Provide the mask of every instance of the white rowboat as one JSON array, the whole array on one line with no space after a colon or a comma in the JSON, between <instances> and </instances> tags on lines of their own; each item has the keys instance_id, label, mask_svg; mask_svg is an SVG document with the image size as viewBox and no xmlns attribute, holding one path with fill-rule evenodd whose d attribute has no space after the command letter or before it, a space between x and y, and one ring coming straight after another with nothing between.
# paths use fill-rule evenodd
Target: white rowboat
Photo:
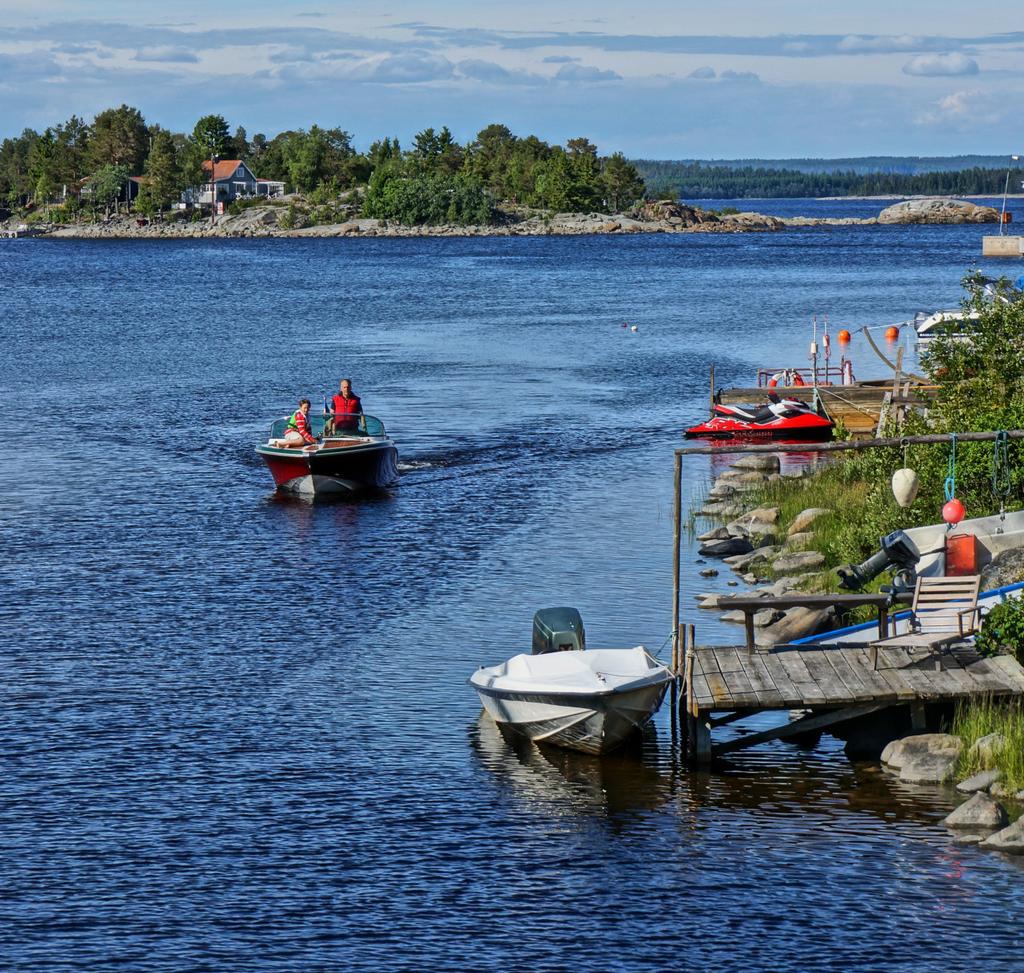
<instances>
[{"instance_id":1,"label":"white rowboat","mask_svg":"<svg viewBox=\"0 0 1024 973\"><path fill-rule=\"evenodd\" d=\"M496 722L529 739L594 754L608 752L646 724L657 710L673 677L669 669L657 662L642 645L631 649L608 649L552 652L538 655L520 654L497 666L480 668L468 681L477 692L486 711Z\"/></svg>"}]
</instances>

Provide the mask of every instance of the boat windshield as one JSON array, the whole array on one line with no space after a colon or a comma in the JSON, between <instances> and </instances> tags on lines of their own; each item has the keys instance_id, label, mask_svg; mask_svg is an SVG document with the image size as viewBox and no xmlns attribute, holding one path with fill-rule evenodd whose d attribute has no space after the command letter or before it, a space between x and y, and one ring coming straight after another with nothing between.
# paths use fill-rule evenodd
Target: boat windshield
<instances>
[{"instance_id":1,"label":"boat windshield","mask_svg":"<svg viewBox=\"0 0 1024 973\"><path fill-rule=\"evenodd\" d=\"M378 418L364 414L354 415L338 415L333 421L332 426L327 428L328 436L335 434L340 438L357 437L361 438L383 436L387 434L384 425ZM331 416L314 415L311 411L308 417L311 433L318 438L324 436L326 423L331 420ZM289 417L282 417L273 423L270 430L269 438L276 439L284 437Z\"/></svg>"}]
</instances>

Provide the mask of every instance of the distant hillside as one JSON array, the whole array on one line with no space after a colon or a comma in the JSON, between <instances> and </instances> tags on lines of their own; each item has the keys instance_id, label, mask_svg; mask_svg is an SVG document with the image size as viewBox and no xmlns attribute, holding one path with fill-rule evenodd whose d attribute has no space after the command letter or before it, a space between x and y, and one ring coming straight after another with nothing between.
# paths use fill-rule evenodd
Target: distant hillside
<instances>
[{"instance_id":1,"label":"distant hillside","mask_svg":"<svg viewBox=\"0 0 1024 973\"><path fill-rule=\"evenodd\" d=\"M1009 157L963 156L946 158L868 157L858 159L732 160L634 160L633 164L653 195L688 199L908 195L995 195L1003 193ZM1023 169L1011 178L1011 191L1020 191Z\"/></svg>"}]
</instances>

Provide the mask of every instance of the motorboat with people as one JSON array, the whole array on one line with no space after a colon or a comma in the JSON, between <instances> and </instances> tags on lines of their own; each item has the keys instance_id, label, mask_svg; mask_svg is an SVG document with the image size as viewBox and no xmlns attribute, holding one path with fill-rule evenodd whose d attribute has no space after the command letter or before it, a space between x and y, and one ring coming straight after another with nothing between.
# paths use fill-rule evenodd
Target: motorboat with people
<instances>
[{"instance_id":1,"label":"motorboat with people","mask_svg":"<svg viewBox=\"0 0 1024 973\"><path fill-rule=\"evenodd\" d=\"M279 490L307 496L346 495L388 487L399 479L397 450L380 419L366 414L337 417L333 422L329 416L307 416L311 443L287 435L290 417L283 417L272 423L267 442L255 448L267 465Z\"/></svg>"},{"instance_id":2,"label":"motorboat with people","mask_svg":"<svg viewBox=\"0 0 1024 973\"><path fill-rule=\"evenodd\" d=\"M710 419L685 430L685 438L732 439L765 439L795 441L822 441L832 439L834 423L821 406L789 398L782 398L775 393L769 393L766 403L760 406L724 405L715 401Z\"/></svg>"},{"instance_id":3,"label":"motorboat with people","mask_svg":"<svg viewBox=\"0 0 1024 973\"><path fill-rule=\"evenodd\" d=\"M469 678L486 712L503 728L527 739L592 754L602 754L614 749L651 720L674 677L671 671L652 657L643 646L623 649L586 649L582 619L574 608L554 608L538 611L534 620L533 654L518 654L497 666L482 667Z\"/></svg>"}]
</instances>

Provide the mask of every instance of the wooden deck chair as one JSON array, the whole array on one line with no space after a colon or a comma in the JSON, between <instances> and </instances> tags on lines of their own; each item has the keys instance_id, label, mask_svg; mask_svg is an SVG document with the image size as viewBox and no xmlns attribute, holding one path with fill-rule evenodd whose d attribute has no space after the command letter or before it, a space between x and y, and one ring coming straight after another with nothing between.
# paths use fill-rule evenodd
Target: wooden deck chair
<instances>
[{"instance_id":1,"label":"wooden deck chair","mask_svg":"<svg viewBox=\"0 0 1024 973\"><path fill-rule=\"evenodd\" d=\"M978 603L981 583L980 575L956 577L918 577L914 593L910 616L910 630L906 633L870 643L872 667L877 669L877 649L886 647L935 650L962 641L976 632L980 623Z\"/></svg>"}]
</instances>

